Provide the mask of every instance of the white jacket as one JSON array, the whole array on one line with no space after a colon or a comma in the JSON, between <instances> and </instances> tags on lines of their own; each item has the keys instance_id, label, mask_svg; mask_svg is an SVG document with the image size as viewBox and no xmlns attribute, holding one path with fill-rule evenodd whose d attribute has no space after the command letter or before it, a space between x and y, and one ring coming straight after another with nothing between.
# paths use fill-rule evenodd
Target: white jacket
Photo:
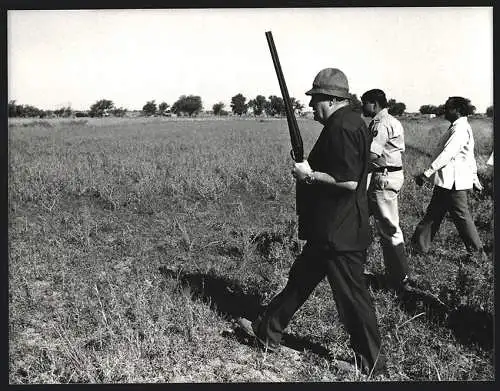
<instances>
[{"instance_id":1,"label":"white jacket","mask_svg":"<svg viewBox=\"0 0 500 391\"><path fill-rule=\"evenodd\" d=\"M477 167L474 155L474 140L472 130L466 116L459 118L451 124L450 128L445 132L439 141L430 167L424 171L424 175L435 185L451 190L454 184L456 190L472 189L474 180L477 180Z\"/></svg>"}]
</instances>

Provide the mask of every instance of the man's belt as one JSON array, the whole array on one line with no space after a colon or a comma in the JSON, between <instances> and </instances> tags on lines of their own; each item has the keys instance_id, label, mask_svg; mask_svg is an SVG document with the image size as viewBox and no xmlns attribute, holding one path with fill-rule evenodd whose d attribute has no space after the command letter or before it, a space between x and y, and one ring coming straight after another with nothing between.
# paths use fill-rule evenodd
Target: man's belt
<instances>
[{"instance_id":1,"label":"man's belt","mask_svg":"<svg viewBox=\"0 0 500 391\"><path fill-rule=\"evenodd\" d=\"M375 172L383 172L385 171L390 172L394 172L402 170L402 167L386 166L382 166L384 167L375 167L370 171Z\"/></svg>"}]
</instances>

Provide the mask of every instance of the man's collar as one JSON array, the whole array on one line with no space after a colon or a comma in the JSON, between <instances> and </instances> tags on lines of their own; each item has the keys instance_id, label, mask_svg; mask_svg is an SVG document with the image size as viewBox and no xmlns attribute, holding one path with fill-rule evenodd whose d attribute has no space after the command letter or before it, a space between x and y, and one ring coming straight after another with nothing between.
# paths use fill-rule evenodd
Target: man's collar
<instances>
[{"instance_id":1,"label":"man's collar","mask_svg":"<svg viewBox=\"0 0 500 391\"><path fill-rule=\"evenodd\" d=\"M383 117L388 115L388 109L386 108L382 108L373 118L373 120L379 120Z\"/></svg>"},{"instance_id":2,"label":"man's collar","mask_svg":"<svg viewBox=\"0 0 500 391\"><path fill-rule=\"evenodd\" d=\"M463 116L456 119L453 123L452 122L450 126L454 126L456 124L460 122L467 122L467 116Z\"/></svg>"},{"instance_id":3,"label":"man's collar","mask_svg":"<svg viewBox=\"0 0 500 391\"><path fill-rule=\"evenodd\" d=\"M331 121L332 119L340 114L345 111L349 109L352 106L349 104L346 105L341 107L334 111L327 120L327 123Z\"/></svg>"}]
</instances>

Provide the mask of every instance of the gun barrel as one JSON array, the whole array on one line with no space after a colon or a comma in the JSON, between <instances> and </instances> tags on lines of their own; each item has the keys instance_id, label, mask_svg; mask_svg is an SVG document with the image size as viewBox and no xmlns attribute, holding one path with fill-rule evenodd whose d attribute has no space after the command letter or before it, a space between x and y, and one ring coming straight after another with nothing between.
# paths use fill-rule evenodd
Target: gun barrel
<instances>
[{"instance_id":1,"label":"gun barrel","mask_svg":"<svg viewBox=\"0 0 500 391\"><path fill-rule=\"evenodd\" d=\"M271 31L264 32L265 33L278 79L279 84L285 107L287 119L290 135L292 147L292 158L297 162L302 162L304 153L303 148L303 143L295 116L291 101L283 74Z\"/></svg>"}]
</instances>

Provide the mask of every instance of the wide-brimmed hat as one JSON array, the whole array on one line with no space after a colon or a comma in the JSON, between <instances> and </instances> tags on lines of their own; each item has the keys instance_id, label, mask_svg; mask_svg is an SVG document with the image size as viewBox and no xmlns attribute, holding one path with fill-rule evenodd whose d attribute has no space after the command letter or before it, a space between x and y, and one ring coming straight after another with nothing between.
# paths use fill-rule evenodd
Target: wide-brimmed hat
<instances>
[{"instance_id":1,"label":"wide-brimmed hat","mask_svg":"<svg viewBox=\"0 0 500 391\"><path fill-rule=\"evenodd\" d=\"M344 73L338 69L334 68L327 68L320 71L316 76L313 82L312 89L306 92L306 95L321 94L344 98L350 98L349 90L348 81Z\"/></svg>"}]
</instances>

